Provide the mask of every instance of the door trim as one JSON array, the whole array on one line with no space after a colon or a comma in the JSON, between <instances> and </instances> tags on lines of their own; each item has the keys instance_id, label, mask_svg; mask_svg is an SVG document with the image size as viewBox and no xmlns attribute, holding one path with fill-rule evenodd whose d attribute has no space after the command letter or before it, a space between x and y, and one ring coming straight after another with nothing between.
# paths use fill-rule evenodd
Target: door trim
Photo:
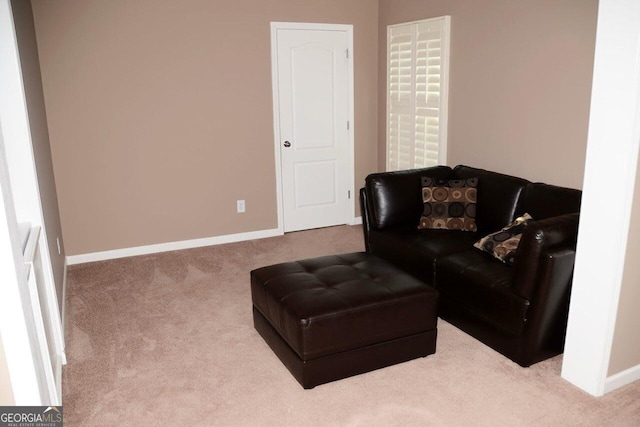
<instances>
[{"instance_id":1,"label":"door trim","mask_svg":"<svg viewBox=\"0 0 640 427\"><path fill-rule=\"evenodd\" d=\"M354 117L354 78L353 25L285 22L271 22L271 60L272 78L273 112L274 144L276 185L278 232L284 235L284 214L282 188L282 165L280 147L280 126L278 88L277 31L281 29L315 30L326 31L336 31L345 32L347 36L347 45L349 52L349 57L347 73L347 88L349 100L348 111L349 130L348 134L347 161L349 168L347 173L348 179L348 190L351 196L348 202L349 212L345 213L345 224L356 225L355 210L355 203L356 195L354 190L355 174L354 133L355 126Z\"/></svg>"}]
</instances>

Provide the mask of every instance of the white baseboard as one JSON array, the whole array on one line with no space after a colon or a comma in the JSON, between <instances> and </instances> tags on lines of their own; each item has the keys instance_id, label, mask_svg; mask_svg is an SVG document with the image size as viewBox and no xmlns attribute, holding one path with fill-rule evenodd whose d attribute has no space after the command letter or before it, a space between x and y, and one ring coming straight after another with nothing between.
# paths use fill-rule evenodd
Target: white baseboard
<instances>
[{"instance_id":1,"label":"white baseboard","mask_svg":"<svg viewBox=\"0 0 640 427\"><path fill-rule=\"evenodd\" d=\"M283 234L282 230L278 229L263 230L212 237L180 241L112 250L77 255L67 256L66 259L67 265L72 265L91 262L101 261L126 257L193 248L258 239L278 236Z\"/></svg>"},{"instance_id":2,"label":"white baseboard","mask_svg":"<svg viewBox=\"0 0 640 427\"><path fill-rule=\"evenodd\" d=\"M614 390L636 381L640 379L640 364L633 367L611 376L606 379L604 389L604 394Z\"/></svg>"},{"instance_id":3,"label":"white baseboard","mask_svg":"<svg viewBox=\"0 0 640 427\"><path fill-rule=\"evenodd\" d=\"M354 217L350 225L362 225L362 217L360 216L356 217Z\"/></svg>"}]
</instances>

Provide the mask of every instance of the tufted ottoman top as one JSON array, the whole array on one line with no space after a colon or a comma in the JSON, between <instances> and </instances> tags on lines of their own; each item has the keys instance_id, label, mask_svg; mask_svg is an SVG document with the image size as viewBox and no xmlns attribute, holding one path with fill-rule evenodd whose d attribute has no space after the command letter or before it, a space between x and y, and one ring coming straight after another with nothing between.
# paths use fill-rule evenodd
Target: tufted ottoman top
<instances>
[{"instance_id":1,"label":"tufted ottoman top","mask_svg":"<svg viewBox=\"0 0 640 427\"><path fill-rule=\"evenodd\" d=\"M437 320L437 291L381 259L366 253L353 253L311 259L274 265L257 269L251 272L251 286L253 305L267 320L303 361L435 329Z\"/></svg>"}]
</instances>

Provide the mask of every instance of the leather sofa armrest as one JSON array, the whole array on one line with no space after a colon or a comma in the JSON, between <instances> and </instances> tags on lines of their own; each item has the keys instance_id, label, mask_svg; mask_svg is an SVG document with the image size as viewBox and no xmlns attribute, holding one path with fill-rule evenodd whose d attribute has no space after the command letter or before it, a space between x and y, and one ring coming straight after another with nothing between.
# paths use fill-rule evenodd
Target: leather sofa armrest
<instances>
[{"instance_id":1,"label":"leather sofa armrest","mask_svg":"<svg viewBox=\"0 0 640 427\"><path fill-rule=\"evenodd\" d=\"M514 265L514 292L530 300L537 291L535 288L549 282L542 280L541 262L544 252L553 249L560 248L575 251L578 230L579 214L575 213L548 218L532 222L524 231L518 249Z\"/></svg>"},{"instance_id":2,"label":"leather sofa armrest","mask_svg":"<svg viewBox=\"0 0 640 427\"><path fill-rule=\"evenodd\" d=\"M365 188L361 188L359 192L360 198L360 207L362 220L364 240L365 246L365 251L369 253L370 251L370 237L369 237L371 226L371 215L368 210L367 196Z\"/></svg>"},{"instance_id":3,"label":"leather sofa armrest","mask_svg":"<svg viewBox=\"0 0 640 427\"><path fill-rule=\"evenodd\" d=\"M542 252L540 262L538 276L539 284L534 291L530 303L524 332L519 347L518 363L523 366L527 366L552 356L562 351L566 329L568 315L570 292L575 255L575 250L560 247Z\"/></svg>"}]
</instances>

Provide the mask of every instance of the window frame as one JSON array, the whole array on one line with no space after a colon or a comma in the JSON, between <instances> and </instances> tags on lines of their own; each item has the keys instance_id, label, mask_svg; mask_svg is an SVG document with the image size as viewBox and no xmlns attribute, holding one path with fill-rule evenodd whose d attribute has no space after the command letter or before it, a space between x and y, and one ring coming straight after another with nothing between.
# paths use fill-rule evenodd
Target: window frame
<instances>
[{"instance_id":1,"label":"window frame","mask_svg":"<svg viewBox=\"0 0 640 427\"><path fill-rule=\"evenodd\" d=\"M396 24L387 26L387 39L386 48L387 52L386 73L386 103L385 126L385 169L389 171L400 170L399 166L390 164L391 134L391 59L391 34L393 28L406 27L412 27L412 59L411 80L412 84L411 95L411 122L413 126L412 145L412 150L415 150L416 118L415 100L416 96L415 86L416 76L416 31L419 24L439 24L441 37L440 92L440 104L438 110L438 143L437 164L447 164L448 99L451 20L450 16L438 17ZM433 165L415 164L415 154L410 161L410 169L426 167Z\"/></svg>"}]
</instances>

